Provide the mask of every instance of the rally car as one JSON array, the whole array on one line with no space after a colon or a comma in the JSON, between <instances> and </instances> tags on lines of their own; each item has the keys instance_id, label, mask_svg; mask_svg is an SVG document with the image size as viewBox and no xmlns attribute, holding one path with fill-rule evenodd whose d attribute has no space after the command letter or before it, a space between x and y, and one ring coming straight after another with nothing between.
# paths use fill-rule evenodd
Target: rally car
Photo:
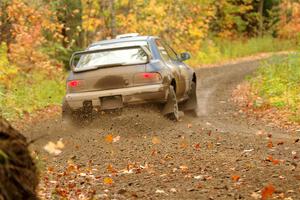
<instances>
[{"instance_id":1,"label":"rally car","mask_svg":"<svg viewBox=\"0 0 300 200\"><path fill-rule=\"evenodd\" d=\"M195 71L182 61L190 59L190 53L181 53L179 56L168 43L155 36L141 36L137 34L124 34L116 37L116 39L105 40L91 44L86 50L74 53L70 61L71 71L67 79L67 89L62 106L62 115L63 119L70 119L79 113L90 114L95 110L110 110L119 109L127 105L145 103L158 103L162 105L162 114L173 118L177 120L180 118L182 111L188 111L197 112L197 98L196 91L197 79Z\"/></svg>"}]
</instances>

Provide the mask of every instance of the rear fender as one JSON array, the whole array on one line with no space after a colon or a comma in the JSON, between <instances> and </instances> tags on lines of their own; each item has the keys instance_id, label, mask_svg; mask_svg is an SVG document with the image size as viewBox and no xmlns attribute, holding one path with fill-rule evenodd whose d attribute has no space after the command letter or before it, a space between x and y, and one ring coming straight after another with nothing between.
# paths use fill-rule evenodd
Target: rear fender
<instances>
[{"instance_id":1,"label":"rear fender","mask_svg":"<svg viewBox=\"0 0 300 200\"><path fill-rule=\"evenodd\" d=\"M173 77L169 69L167 69L162 61L157 59L158 60L151 60L151 62L146 65L146 67L145 71L148 72L156 72L160 73L163 79L163 84L168 85L170 85L171 81L172 81Z\"/></svg>"}]
</instances>

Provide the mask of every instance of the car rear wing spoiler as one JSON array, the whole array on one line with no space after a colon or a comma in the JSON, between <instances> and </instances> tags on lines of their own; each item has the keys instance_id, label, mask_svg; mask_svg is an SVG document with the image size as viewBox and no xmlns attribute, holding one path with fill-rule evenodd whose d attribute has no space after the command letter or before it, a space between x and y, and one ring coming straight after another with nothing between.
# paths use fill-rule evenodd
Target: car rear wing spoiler
<instances>
[{"instance_id":1,"label":"car rear wing spoiler","mask_svg":"<svg viewBox=\"0 0 300 200\"><path fill-rule=\"evenodd\" d=\"M72 54L69 64L71 69L74 70L75 66L74 65L74 60L75 56L87 54L96 53L111 50L118 50L125 49L140 48L145 52L148 58L148 62L152 59L152 55L149 49L144 46L134 45L136 46L130 46L118 47L98 49L92 50L78 51Z\"/></svg>"}]
</instances>

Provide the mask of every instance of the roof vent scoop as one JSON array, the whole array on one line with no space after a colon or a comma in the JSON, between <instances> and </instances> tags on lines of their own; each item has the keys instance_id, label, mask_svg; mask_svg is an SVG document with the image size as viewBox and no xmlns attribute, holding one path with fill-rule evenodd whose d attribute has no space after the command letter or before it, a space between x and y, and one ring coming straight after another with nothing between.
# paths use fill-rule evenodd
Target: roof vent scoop
<instances>
[{"instance_id":1,"label":"roof vent scoop","mask_svg":"<svg viewBox=\"0 0 300 200\"><path fill-rule=\"evenodd\" d=\"M131 33L127 34L117 35L116 38L117 39L127 38L139 36L139 33Z\"/></svg>"}]
</instances>

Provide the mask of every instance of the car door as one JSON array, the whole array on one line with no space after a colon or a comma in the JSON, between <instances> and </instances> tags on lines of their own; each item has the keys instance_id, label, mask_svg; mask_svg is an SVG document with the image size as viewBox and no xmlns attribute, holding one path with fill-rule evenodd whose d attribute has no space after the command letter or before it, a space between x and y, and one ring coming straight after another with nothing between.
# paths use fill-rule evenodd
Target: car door
<instances>
[{"instance_id":1,"label":"car door","mask_svg":"<svg viewBox=\"0 0 300 200\"><path fill-rule=\"evenodd\" d=\"M168 46L160 40L156 38L155 42L159 51L160 55L161 55L162 59L166 65L172 72L176 81L176 94L177 98L181 99L183 97L185 90L185 80L183 76L182 75L179 65L177 56L168 51Z\"/></svg>"},{"instance_id":2,"label":"car door","mask_svg":"<svg viewBox=\"0 0 300 200\"><path fill-rule=\"evenodd\" d=\"M162 42L160 39L156 39L155 42L156 45L158 49L160 56L165 64L172 73L174 78L175 78L176 84L176 96L179 98L181 98L183 90L182 85L182 80L183 82L180 72L180 70L174 60L168 53L166 47Z\"/></svg>"},{"instance_id":3,"label":"car door","mask_svg":"<svg viewBox=\"0 0 300 200\"><path fill-rule=\"evenodd\" d=\"M182 82L182 90L183 95L187 94L190 88L191 74L190 76L191 69L184 63L179 59L178 54L174 51L170 45L166 44L165 43L166 49L169 55L173 58L173 61L175 64L177 68L178 66Z\"/></svg>"},{"instance_id":4,"label":"car door","mask_svg":"<svg viewBox=\"0 0 300 200\"><path fill-rule=\"evenodd\" d=\"M173 58L173 62L175 63L176 67L178 67L180 74L180 78L182 81L182 94L183 98L187 97L188 91L190 90L190 86L192 78L192 71L190 67L189 67L184 63L180 60L178 54L174 51L170 45L166 44L165 45L166 49L169 55Z\"/></svg>"}]
</instances>

